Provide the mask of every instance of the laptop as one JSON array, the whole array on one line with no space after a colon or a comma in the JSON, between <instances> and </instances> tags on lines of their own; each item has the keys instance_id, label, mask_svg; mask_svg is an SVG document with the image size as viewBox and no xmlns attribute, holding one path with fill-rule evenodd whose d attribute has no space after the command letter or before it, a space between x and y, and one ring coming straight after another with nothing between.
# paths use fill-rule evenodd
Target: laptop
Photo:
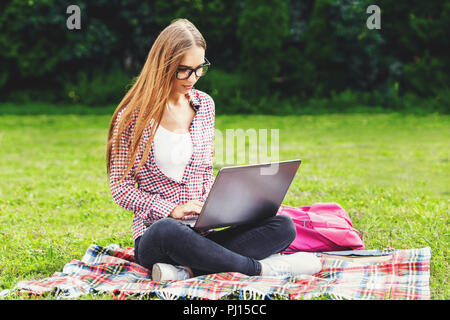
<instances>
[{"instance_id":1,"label":"laptop","mask_svg":"<svg viewBox=\"0 0 450 320\"><path fill-rule=\"evenodd\" d=\"M292 182L301 163L300 159L260 164L225 167L220 169L199 215L192 218L180 221L199 231L239 225L275 216Z\"/></svg>"}]
</instances>

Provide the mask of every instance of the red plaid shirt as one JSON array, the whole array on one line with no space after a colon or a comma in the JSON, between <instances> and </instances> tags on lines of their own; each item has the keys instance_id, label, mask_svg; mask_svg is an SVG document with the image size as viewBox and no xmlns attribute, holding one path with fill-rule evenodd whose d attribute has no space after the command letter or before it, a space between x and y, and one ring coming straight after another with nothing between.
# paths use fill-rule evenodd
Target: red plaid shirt
<instances>
[{"instance_id":1,"label":"red plaid shirt","mask_svg":"<svg viewBox=\"0 0 450 320\"><path fill-rule=\"evenodd\" d=\"M179 182L165 175L156 164L154 154L154 142L152 144L147 161L142 165L135 179L132 177L141 159L145 148L141 147L138 152L134 165L123 181L119 184L114 185L120 178L126 167L126 161L129 148L130 138L134 131L136 116L121 136L118 152L111 154L110 187L112 196L114 201L123 208L134 213L132 232L134 241L146 231L148 225L169 215L176 206L183 204L190 200L196 200L205 201L214 181L213 166L215 106L212 98L207 94L196 89L191 89L188 94L190 103L193 107L196 113L190 125L189 131L191 135L193 146L193 153L186 167L181 181ZM148 140L153 122L144 129L142 139ZM117 138L117 126L114 127L113 143ZM119 113L117 119L121 118Z\"/></svg>"}]
</instances>

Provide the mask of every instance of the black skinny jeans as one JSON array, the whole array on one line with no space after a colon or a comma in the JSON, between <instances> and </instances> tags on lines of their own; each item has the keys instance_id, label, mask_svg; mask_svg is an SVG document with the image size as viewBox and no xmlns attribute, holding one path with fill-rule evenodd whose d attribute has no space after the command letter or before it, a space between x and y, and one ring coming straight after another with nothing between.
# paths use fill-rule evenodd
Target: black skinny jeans
<instances>
[{"instance_id":1,"label":"black skinny jeans","mask_svg":"<svg viewBox=\"0 0 450 320\"><path fill-rule=\"evenodd\" d=\"M195 276L214 273L227 272L239 272L250 276L261 275L261 265L258 261L287 248L296 237L296 231L295 226L291 218L284 216L275 216L255 223L233 227L218 231L211 232L203 236L190 227L172 218L164 218L152 224L141 237L137 238L135 242L135 262L149 269L156 263L164 263L190 267Z\"/></svg>"}]
</instances>

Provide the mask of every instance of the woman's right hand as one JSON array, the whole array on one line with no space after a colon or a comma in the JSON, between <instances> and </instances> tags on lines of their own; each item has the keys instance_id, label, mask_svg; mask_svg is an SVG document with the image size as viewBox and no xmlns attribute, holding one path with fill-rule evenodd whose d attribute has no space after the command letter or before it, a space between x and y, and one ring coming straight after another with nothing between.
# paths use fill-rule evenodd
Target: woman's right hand
<instances>
[{"instance_id":1,"label":"woman's right hand","mask_svg":"<svg viewBox=\"0 0 450 320\"><path fill-rule=\"evenodd\" d=\"M191 215L200 214L203 204L203 202L196 200L189 200L189 201L182 205L177 206L171 213L169 216L175 219L181 219L185 216Z\"/></svg>"}]
</instances>

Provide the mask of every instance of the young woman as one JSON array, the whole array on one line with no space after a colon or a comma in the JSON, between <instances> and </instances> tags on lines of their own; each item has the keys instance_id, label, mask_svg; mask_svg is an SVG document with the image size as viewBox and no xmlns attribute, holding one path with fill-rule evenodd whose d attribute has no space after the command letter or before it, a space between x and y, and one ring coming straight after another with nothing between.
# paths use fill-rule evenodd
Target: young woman
<instances>
[{"instance_id":1,"label":"young woman","mask_svg":"<svg viewBox=\"0 0 450 320\"><path fill-rule=\"evenodd\" d=\"M206 44L204 38L192 23L185 19L176 19L162 31L153 44L139 77L120 103L113 115L109 130L107 150L107 171L110 178L110 186L113 199L119 206L134 213L132 233L135 245L135 262L152 270L153 280L179 280L205 274L223 272L238 272L249 275L264 275L314 273L321 269L317 259L312 254L302 253L279 257L268 257L287 248L296 236L295 226L289 217L277 216L252 224L203 233L199 233L179 221L185 217L199 213L213 183L213 155L215 112L214 102L209 95L193 88L198 79L206 74L210 64L205 56Z\"/></svg>"}]
</instances>

